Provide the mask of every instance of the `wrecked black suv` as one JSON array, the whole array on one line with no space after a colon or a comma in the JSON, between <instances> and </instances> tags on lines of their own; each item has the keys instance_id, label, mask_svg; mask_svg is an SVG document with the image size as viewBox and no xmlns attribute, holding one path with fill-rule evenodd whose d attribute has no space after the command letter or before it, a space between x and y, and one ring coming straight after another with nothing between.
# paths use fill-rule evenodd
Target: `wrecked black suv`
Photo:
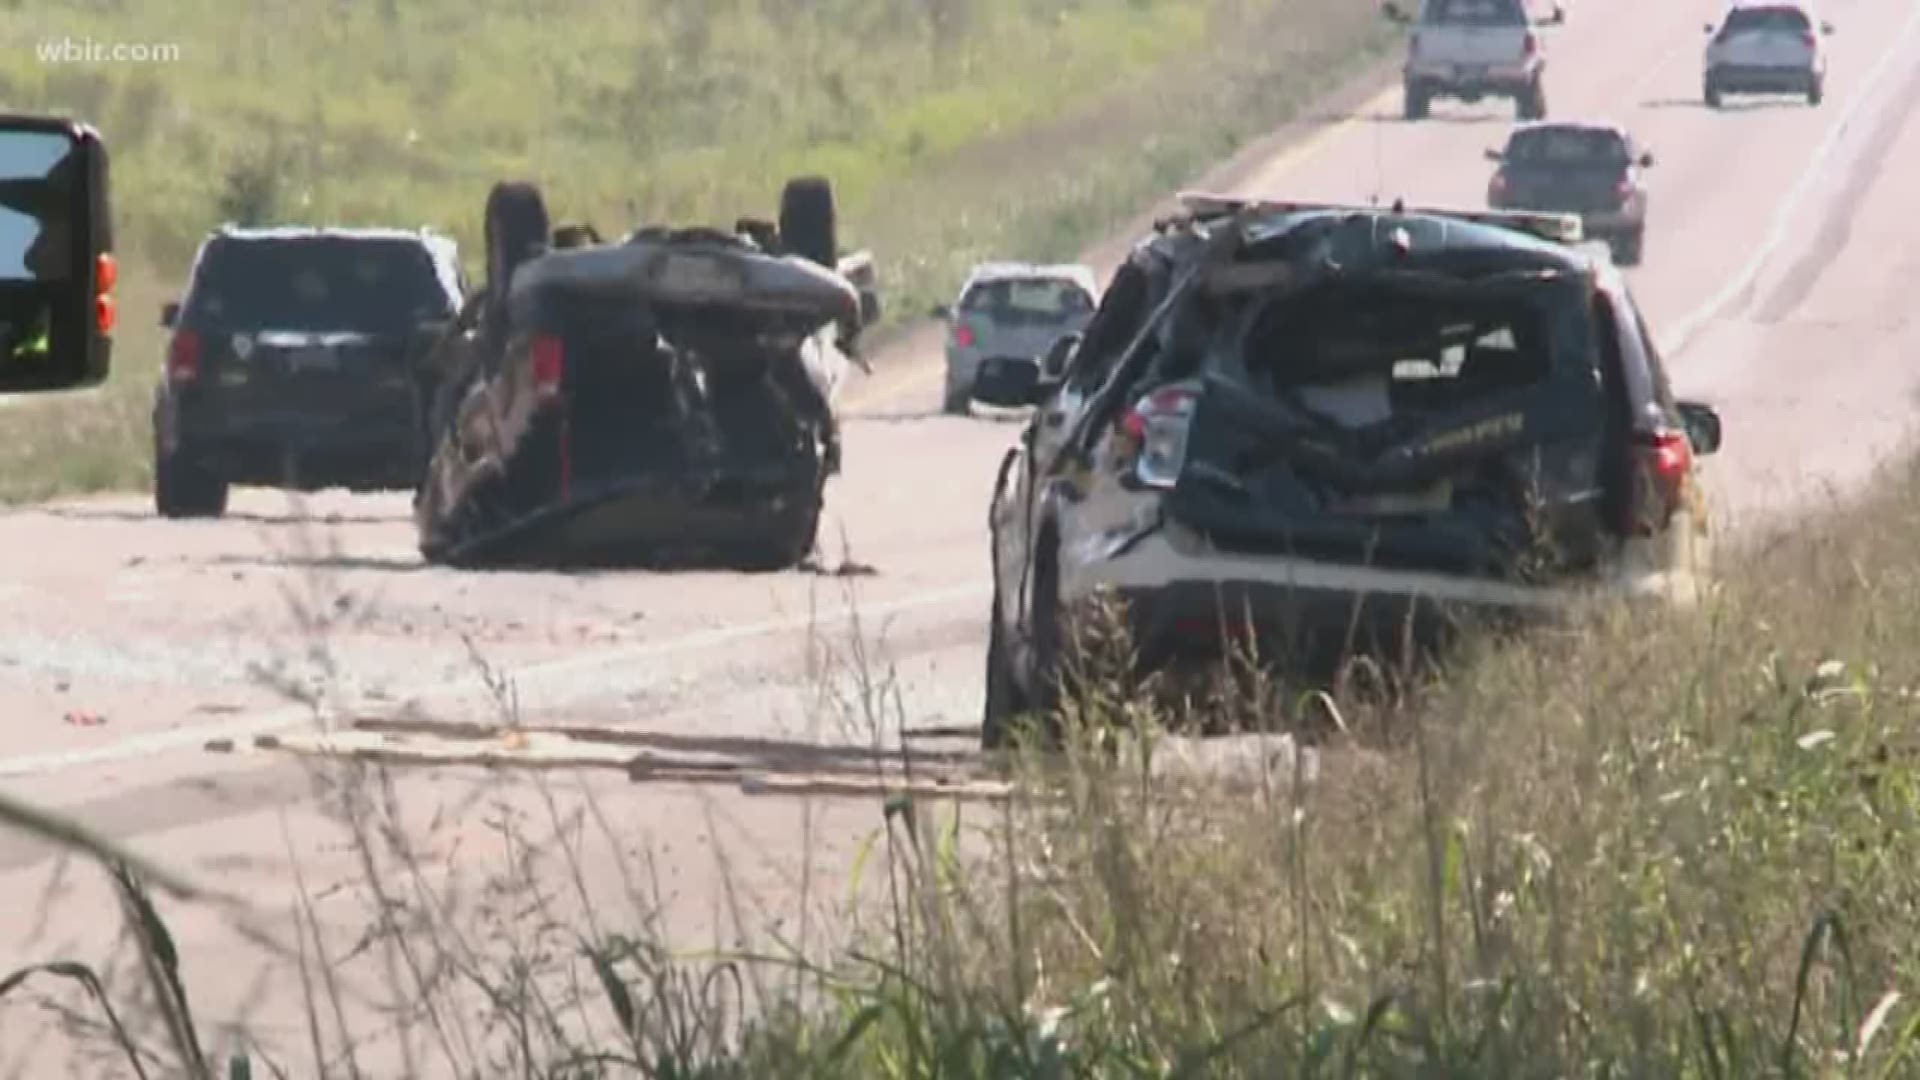
<instances>
[{"instance_id":1,"label":"wrecked black suv","mask_svg":"<svg viewBox=\"0 0 1920 1080\"><path fill-rule=\"evenodd\" d=\"M1252 637L1269 657L1301 656L1316 664L1477 612L1507 616L1557 612L1591 589L1689 603L1703 569L1705 509L1695 484L1695 457L1717 450L1720 420L1708 406L1674 400L1655 345L1620 271L1600 252L1582 249L1577 216L1265 203L1187 195L1185 212L1162 222L1119 269L1058 380L1041 384L1026 403L1038 406L1021 445L1004 459L990 509L993 579L984 742L1000 745L1012 716L1053 703L1071 616L1103 592L1122 602L1142 663L1218 654Z\"/></svg>"},{"instance_id":2,"label":"wrecked black suv","mask_svg":"<svg viewBox=\"0 0 1920 1080\"><path fill-rule=\"evenodd\" d=\"M427 365L439 383L432 412L433 453L415 502L421 550L427 560L458 565L591 566L716 564L755 570L795 566L813 551L828 478L839 469L839 433L834 404L861 329L878 314L870 255L838 253L831 188L822 180L802 177L786 186L779 223L743 221L733 230L644 228L614 243L598 243L590 227L552 228L539 190L518 182L496 185L487 209L488 283L434 348Z\"/></svg>"},{"instance_id":3,"label":"wrecked black suv","mask_svg":"<svg viewBox=\"0 0 1920 1080\"><path fill-rule=\"evenodd\" d=\"M387 229L225 228L206 238L196 256L182 301L165 305L161 321L171 332L153 411L156 510L164 517L217 517L224 512L231 483L308 490L337 486L358 490L403 490L415 487L420 464L423 409L417 367L427 341L416 328L424 321L446 320L460 307L462 286L457 247L451 238L426 231Z\"/></svg>"}]
</instances>

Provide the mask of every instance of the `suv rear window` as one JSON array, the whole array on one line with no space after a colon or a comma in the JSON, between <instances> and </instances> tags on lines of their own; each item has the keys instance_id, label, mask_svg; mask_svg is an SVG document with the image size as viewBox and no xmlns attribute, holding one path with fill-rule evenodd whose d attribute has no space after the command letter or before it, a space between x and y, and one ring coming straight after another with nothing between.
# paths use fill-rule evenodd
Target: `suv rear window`
<instances>
[{"instance_id":1,"label":"suv rear window","mask_svg":"<svg viewBox=\"0 0 1920 1080\"><path fill-rule=\"evenodd\" d=\"M1532 385L1545 379L1553 368L1549 318L1553 307L1511 296L1433 298L1364 286L1273 306L1256 319L1246 340L1242 356L1254 386L1277 396L1294 398L1314 411L1348 414L1328 417L1350 423L1369 424L1399 413L1454 409L1490 393Z\"/></svg>"},{"instance_id":2,"label":"suv rear window","mask_svg":"<svg viewBox=\"0 0 1920 1080\"><path fill-rule=\"evenodd\" d=\"M237 328L300 330L353 330L371 332L403 332L424 318L445 316L452 306L428 253L420 244L404 240L321 237L295 240L217 240L209 243L197 273L185 317Z\"/></svg>"},{"instance_id":3,"label":"suv rear window","mask_svg":"<svg viewBox=\"0 0 1920 1080\"><path fill-rule=\"evenodd\" d=\"M1617 132L1602 129L1565 126L1552 126L1526 129L1512 134L1505 152L1507 159L1524 163L1553 164L1623 164L1629 159L1628 149L1624 140Z\"/></svg>"},{"instance_id":4,"label":"suv rear window","mask_svg":"<svg viewBox=\"0 0 1920 1080\"><path fill-rule=\"evenodd\" d=\"M959 305L962 311L1003 325L1046 324L1089 313L1094 309L1093 299L1079 284L1066 279L1037 277L996 279L977 283L965 293Z\"/></svg>"},{"instance_id":5,"label":"suv rear window","mask_svg":"<svg viewBox=\"0 0 1920 1080\"><path fill-rule=\"evenodd\" d=\"M1728 15L1723 33L1754 31L1804 32L1810 29L1811 23L1803 11L1795 7L1780 6L1776 7L1746 7L1735 9Z\"/></svg>"},{"instance_id":6,"label":"suv rear window","mask_svg":"<svg viewBox=\"0 0 1920 1080\"><path fill-rule=\"evenodd\" d=\"M1462 25L1495 26L1525 25L1528 20L1522 0L1429 0L1423 13L1425 22Z\"/></svg>"}]
</instances>

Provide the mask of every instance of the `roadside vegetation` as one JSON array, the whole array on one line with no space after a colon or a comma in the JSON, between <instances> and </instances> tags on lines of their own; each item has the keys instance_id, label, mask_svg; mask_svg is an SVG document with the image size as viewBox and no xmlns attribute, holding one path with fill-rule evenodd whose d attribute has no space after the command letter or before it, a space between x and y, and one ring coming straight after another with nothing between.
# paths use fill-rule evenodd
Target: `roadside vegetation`
<instances>
[{"instance_id":1,"label":"roadside vegetation","mask_svg":"<svg viewBox=\"0 0 1920 1080\"><path fill-rule=\"evenodd\" d=\"M1337 0L957 0L704 3L698 0L532 7L498 0L245 8L211 0L144 6L50 0L6 32L19 46L0 55L0 95L19 108L65 110L96 122L114 151L116 213L128 265L116 375L101 392L9 405L7 449L0 451L0 502L31 501L66 492L143 488L150 480L147 409L161 349L156 306L176 291L199 238L218 221L430 225L458 237L477 275L482 201L495 179L521 177L543 182L558 221L593 220L605 233L646 220L730 223L740 215L771 216L787 176L820 172L836 182L846 244L876 251L889 322L913 319L946 298L969 263L986 256L1070 258L1171 187L1279 125L1378 56L1392 36L1370 6ZM170 63L42 63L34 47L67 39L179 47Z\"/></svg>"},{"instance_id":2,"label":"roadside vegetation","mask_svg":"<svg viewBox=\"0 0 1920 1080\"><path fill-rule=\"evenodd\" d=\"M1895 1077L1920 1069L1920 958L1911 931L1920 912L1919 608L1905 601L1920 589L1920 465L1900 464L1864 500L1742 550L1721 590L1693 613L1598 612L1563 632L1472 642L1443 669L1353 677L1327 694L1247 676L1226 699L1250 728L1321 731L1317 757L1207 773L1155 767L1168 715L1144 703L1149 690L1091 668L1096 693L1066 720L1076 736L1065 755L1021 754L1008 763L1013 799L986 805L900 797L873 806L874 847L850 880L814 884L839 929L744 951L694 951L661 935L643 883L626 904L554 887L612 825L579 808L527 824L475 907L427 889L382 773L360 765L334 775L340 825L366 855L367 937L408 962L393 969L424 1041L413 1067L435 1073L565 1076L1205 1077ZM326 974L305 968L317 1004L312 1045L271 1049L289 1075L347 1075ZM882 657L858 656L836 692L838 722L880 726L892 704ZM485 1002L488 1020L472 1032L446 1028L462 1001ZM156 921L134 906L150 955L166 957ZM160 1046L192 1029L184 1021L150 1030ZM1118 642L1105 638L1084 661L1111 664ZM1098 730L1132 733L1096 746Z\"/></svg>"}]
</instances>

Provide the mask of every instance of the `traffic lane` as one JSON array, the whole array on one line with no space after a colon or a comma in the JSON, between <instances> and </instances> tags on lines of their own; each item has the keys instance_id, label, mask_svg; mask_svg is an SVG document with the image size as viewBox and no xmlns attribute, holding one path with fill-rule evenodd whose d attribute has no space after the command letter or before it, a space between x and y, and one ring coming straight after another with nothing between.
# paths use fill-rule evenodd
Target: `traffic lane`
<instances>
[{"instance_id":1,"label":"traffic lane","mask_svg":"<svg viewBox=\"0 0 1920 1080\"><path fill-rule=\"evenodd\" d=\"M1736 317L1715 324L1674 370L1675 391L1712 400L1724 415L1725 451L1711 460L1708 481L1718 507L1737 520L1770 523L1858 490L1879 465L1895 462L1909 448L1920 391L1920 371L1912 360L1920 351L1920 321L1913 316L1912 298L1920 287L1920 226L1911 211L1912 177L1920 174L1920 121L1911 105L1920 101L1920 65L1913 67L1883 123L1862 126L1860 163L1876 170L1842 185L1769 265Z\"/></svg>"},{"instance_id":2,"label":"traffic lane","mask_svg":"<svg viewBox=\"0 0 1920 1080\"><path fill-rule=\"evenodd\" d=\"M1550 118L1618 120L1654 149L1645 263L1627 272L1657 331L1693 312L1750 261L1784 199L1799 182L1828 133L1838 126L1884 57L1904 44L1915 9L1889 0L1856 0L1831 10L1841 32L1828 40L1833 50L1827 100L1818 109L1792 98L1732 99L1723 111L1708 110L1700 99L1703 15L1680 6L1637 0L1599 10L1581 7L1549 41ZM1437 103L1433 119L1410 123L1399 118L1399 89L1391 88L1350 121L1329 131L1309 158L1282 161L1274 170L1248 180L1245 193L1313 201L1391 200L1468 207L1486 206L1486 185L1494 170L1483 151L1501 146L1515 123L1509 102Z\"/></svg>"},{"instance_id":3,"label":"traffic lane","mask_svg":"<svg viewBox=\"0 0 1920 1080\"><path fill-rule=\"evenodd\" d=\"M841 617L849 605L881 609L985 574L981 518L996 463L1018 430L1010 424L950 420L850 423L845 474L831 485L822 536L825 573L462 573L409 562L412 537L401 496L326 495L302 502L307 518L294 515L279 492L242 492L233 521L178 523L153 520L136 499L97 500L0 518L0 541L21 554L13 569L11 606L27 614L0 634L0 698L20 720L21 734L0 758L0 776L14 757L107 746L143 734L220 723L218 718L284 706L292 693L333 691L373 709L400 707L425 688L441 694L450 683L482 689L483 664L507 673L542 665L593 667L593 658L673 665L706 635L717 650L739 645L733 629L761 624L774 634Z\"/></svg>"}]
</instances>

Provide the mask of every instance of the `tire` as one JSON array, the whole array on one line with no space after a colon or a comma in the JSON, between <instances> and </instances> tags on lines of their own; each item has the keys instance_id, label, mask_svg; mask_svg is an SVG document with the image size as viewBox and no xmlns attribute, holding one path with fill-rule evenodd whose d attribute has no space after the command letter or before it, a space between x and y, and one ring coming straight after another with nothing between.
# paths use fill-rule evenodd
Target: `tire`
<instances>
[{"instance_id":1,"label":"tire","mask_svg":"<svg viewBox=\"0 0 1920 1080\"><path fill-rule=\"evenodd\" d=\"M1405 86L1403 96L1403 118L1408 121L1417 121L1426 119L1431 113L1431 96L1425 88L1410 83Z\"/></svg>"},{"instance_id":2,"label":"tire","mask_svg":"<svg viewBox=\"0 0 1920 1080\"><path fill-rule=\"evenodd\" d=\"M1815 78L1810 85L1806 95L1809 106L1816 107L1822 103L1824 96L1824 78Z\"/></svg>"},{"instance_id":3,"label":"tire","mask_svg":"<svg viewBox=\"0 0 1920 1080\"><path fill-rule=\"evenodd\" d=\"M949 390L943 400L943 412L948 415L964 416L969 414L970 394L961 390Z\"/></svg>"},{"instance_id":4,"label":"tire","mask_svg":"<svg viewBox=\"0 0 1920 1080\"><path fill-rule=\"evenodd\" d=\"M789 180L782 192L779 220L780 243L785 251L831 269L838 264L837 212L831 183L824 177L802 177Z\"/></svg>"},{"instance_id":5,"label":"tire","mask_svg":"<svg viewBox=\"0 0 1920 1080\"><path fill-rule=\"evenodd\" d=\"M488 196L485 218L485 241L487 264L487 288L497 307L504 302L513 271L547 247L551 223L539 186L529 182L502 182L494 185Z\"/></svg>"},{"instance_id":6,"label":"tire","mask_svg":"<svg viewBox=\"0 0 1920 1080\"><path fill-rule=\"evenodd\" d=\"M1535 121L1545 119L1547 115L1546 93L1542 82L1537 76L1529 86L1516 101L1516 111L1519 119L1526 121Z\"/></svg>"},{"instance_id":7,"label":"tire","mask_svg":"<svg viewBox=\"0 0 1920 1080\"><path fill-rule=\"evenodd\" d=\"M1013 721L1028 711L1028 704L1015 679L1006 653L1000 615L1000 597L996 586L989 621L989 636L985 661L985 690L981 731L981 749L989 751L1007 749L1012 745Z\"/></svg>"},{"instance_id":8,"label":"tire","mask_svg":"<svg viewBox=\"0 0 1920 1080\"><path fill-rule=\"evenodd\" d=\"M225 479L175 452L171 454L161 453L156 447L154 495L156 513L166 519L218 518L224 515L228 502L230 487Z\"/></svg>"},{"instance_id":9,"label":"tire","mask_svg":"<svg viewBox=\"0 0 1920 1080\"><path fill-rule=\"evenodd\" d=\"M1721 109L1723 102L1723 96L1720 86L1710 78L1705 84L1704 91L1705 104L1712 109Z\"/></svg>"},{"instance_id":10,"label":"tire","mask_svg":"<svg viewBox=\"0 0 1920 1080\"><path fill-rule=\"evenodd\" d=\"M1061 705L1073 692L1063 663L1064 621L1059 598L1055 548L1057 541L1050 534L1044 534L1034 573L1031 620L1032 662L1026 703L1037 715L1038 734L1043 746L1057 748L1062 740Z\"/></svg>"}]
</instances>

